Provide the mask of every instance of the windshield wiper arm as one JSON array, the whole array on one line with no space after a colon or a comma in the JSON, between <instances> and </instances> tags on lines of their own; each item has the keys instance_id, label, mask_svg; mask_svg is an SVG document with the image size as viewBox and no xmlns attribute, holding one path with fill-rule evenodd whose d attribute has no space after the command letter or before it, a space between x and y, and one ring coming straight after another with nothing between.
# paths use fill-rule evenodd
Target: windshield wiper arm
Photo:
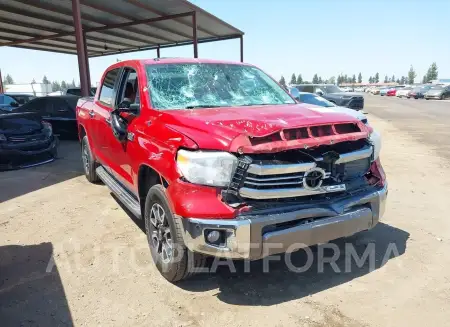
<instances>
[{"instance_id":1,"label":"windshield wiper arm","mask_svg":"<svg viewBox=\"0 0 450 327\"><path fill-rule=\"evenodd\" d=\"M215 105L189 105L191 106L186 106L186 109L205 108L212 108L223 107L225 106Z\"/></svg>"}]
</instances>

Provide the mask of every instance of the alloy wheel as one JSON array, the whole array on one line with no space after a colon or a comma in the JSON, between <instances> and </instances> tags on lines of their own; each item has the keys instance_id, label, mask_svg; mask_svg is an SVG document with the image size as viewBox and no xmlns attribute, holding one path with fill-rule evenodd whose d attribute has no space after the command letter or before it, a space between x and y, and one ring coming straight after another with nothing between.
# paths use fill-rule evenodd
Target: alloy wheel
<instances>
[{"instance_id":1,"label":"alloy wheel","mask_svg":"<svg viewBox=\"0 0 450 327\"><path fill-rule=\"evenodd\" d=\"M169 226L166 213L163 207L159 203L154 203L151 209L150 215L150 219L151 227L150 225L151 240L152 240L151 244L157 252L160 257L164 263L168 263L172 260L173 252L173 247L170 226Z\"/></svg>"}]
</instances>

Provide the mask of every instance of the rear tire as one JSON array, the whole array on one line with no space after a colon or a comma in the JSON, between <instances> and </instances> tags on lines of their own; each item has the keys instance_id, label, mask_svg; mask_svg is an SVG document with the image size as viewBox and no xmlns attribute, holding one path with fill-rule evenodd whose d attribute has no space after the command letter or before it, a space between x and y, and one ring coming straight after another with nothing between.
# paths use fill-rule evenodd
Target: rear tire
<instances>
[{"instance_id":1,"label":"rear tire","mask_svg":"<svg viewBox=\"0 0 450 327\"><path fill-rule=\"evenodd\" d=\"M149 191L146 198L144 215L147 238L153 260L158 270L164 278L170 282L174 283L190 277L200 268L205 267L207 256L197 253L193 253L185 246L182 231L182 223L179 218L174 216L170 209L163 185L154 185Z\"/></svg>"},{"instance_id":2,"label":"rear tire","mask_svg":"<svg viewBox=\"0 0 450 327\"><path fill-rule=\"evenodd\" d=\"M98 183L100 180L96 173L96 169L98 166L92 154L89 144L87 136L84 136L81 143L82 159L84 172L87 180L92 183Z\"/></svg>"}]
</instances>

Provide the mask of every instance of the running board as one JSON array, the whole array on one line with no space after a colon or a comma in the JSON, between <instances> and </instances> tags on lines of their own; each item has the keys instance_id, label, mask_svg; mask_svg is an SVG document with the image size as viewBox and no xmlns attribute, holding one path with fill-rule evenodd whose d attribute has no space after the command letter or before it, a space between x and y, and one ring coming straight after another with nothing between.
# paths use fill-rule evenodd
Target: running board
<instances>
[{"instance_id":1,"label":"running board","mask_svg":"<svg viewBox=\"0 0 450 327\"><path fill-rule=\"evenodd\" d=\"M137 218L141 219L141 210L139 202L123 186L101 166L96 169L96 174L111 191L118 197L122 204L124 204Z\"/></svg>"}]
</instances>

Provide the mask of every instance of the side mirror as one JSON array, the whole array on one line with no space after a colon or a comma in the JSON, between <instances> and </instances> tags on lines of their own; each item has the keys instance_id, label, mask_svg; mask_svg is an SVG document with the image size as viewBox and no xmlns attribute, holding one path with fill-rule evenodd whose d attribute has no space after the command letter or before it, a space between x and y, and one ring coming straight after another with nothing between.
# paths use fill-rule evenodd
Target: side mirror
<instances>
[{"instance_id":1,"label":"side mirror","mask_svg":"<svg viewBox=\"0 0 450 327\"><path fill-rule=\"evenodd\" d=\"M315 93L316 94L320 96L323 96L324 93L320 90L316 90Z\"/></svg>"},{"instance_id":2,"label":"side mirror","mask_svg":"<svg viewBox=\"0 0 450 327\"><path fill-rule=\"evenodd\" d=\"M10 103L10 106L13 107L19 107L19 104L18 103L13 101L13 102Z\"/></svg>"},{"instance_id":3,"label":"side mirror","mask_svg":"<svg viewBox=\"0 0 450 327\"><path fill-rule=\"evenodd\" d=\"M118 107L117 112L125 112L129 113L136 114L139 112L140 105L139 104L131 103L129 100L125 99L120 103Z\"/></svg>"},{"instance_id":4,"label":"side mirror","mask_svg":"<svg viewBox=\"0 0 450 327\"><path fill-rule=\"evenodd\" d=\"M293 87L291 88L290 88L289 92L292 97L298 101L300 101L300 93L298 89L294 87Z\"/></svg>"}]
</instances>

